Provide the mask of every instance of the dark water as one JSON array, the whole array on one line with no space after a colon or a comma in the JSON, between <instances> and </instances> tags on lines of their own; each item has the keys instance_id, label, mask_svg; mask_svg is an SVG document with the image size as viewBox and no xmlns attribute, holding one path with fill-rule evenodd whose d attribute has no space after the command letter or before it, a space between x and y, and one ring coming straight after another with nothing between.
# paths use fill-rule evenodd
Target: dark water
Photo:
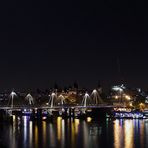
<instances>
[{"instance_id":1,"label":"dark water","mask_svg":"<svg viewBox=\"0 0 148 148\"><path fill-rule=\"evenodd\" d=\"M97 147L108 148L148 148L148 120L109 120L107 119L95 121L89 119L85 120L71 119L64 120L59 117L52 122L43 121L39 122L34 122L30 121L28 117L24 117L20 119L14 116L14 123L12 124L0 123L0 148L6 147L11 148L44 148L48 147L55 148L53 147L63 148L67 147L68 148L73 148L77 147L86 148L99 148Z\"/></svg>"}]
</instances>

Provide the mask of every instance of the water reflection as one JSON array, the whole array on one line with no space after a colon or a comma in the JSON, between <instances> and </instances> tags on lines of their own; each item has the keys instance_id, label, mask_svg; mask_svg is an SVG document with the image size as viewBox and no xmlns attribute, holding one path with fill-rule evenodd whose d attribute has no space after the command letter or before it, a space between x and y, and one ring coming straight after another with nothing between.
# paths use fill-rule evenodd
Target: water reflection
<instances>
[{"instance_id":1,"label":"water reflection","mask_svg":"<svg viewBox=\"0 0 148 148\"><path fill-rule=\"evenodd\" d=\"M61 122L62 124L62 119L63 118L59 117L57 119L57 138L60 142L61 138L62 134L61 135L62 131L62 126Z\"/></svg>"},{"instance_id":2,"label":"water reflection","mask_svg":"<svg viewBox=\"0 0 148 148\"><path fill-rule=\"evenodd\" d=\"M38 148L38 127L39 126L35 125L34 136L35 143L34 143L36 148Z\"/></svg>"},{"instance_id":3,"label":"water reflection","mask_svg":"<svg viewBox=\"0 0 148 148\"><path fill-rule=\"evenodd\" d=\"M146 147L148 144L147 140L148 136L148 120L117 120L111 121L105 120L105 122L101 121L94 121L90 118L85 120L73 119L63 119L59 117L52 122L40 121L30 121L29 117L24 117L20 118L15 116L13 118L13 124L0 124L0 148L2 143L5 147L12 148L18 148L20 147L25 148L32 147L36 148L43 147L56 147L60 148L71 147L73 148L78 147L92 148L99 147L106 147L123 148Z\"/></svg>"},{"instance_id":4,"label":"water reflection","mask_svg":"<svg viewBox=\"0 0 148 148\"><path fill-rule=\"evenodd\" d=\"M87 125L85 121L84 120L82 124L83 130L83 143L85 148L88 148L89 147L88 143L87 143L89 139L88 138L88 133L89 135L88 131L89 133Z\"/></svg>"},{"instance_id":5,"label":"water reflection","mask_svg":"<svg viewBox=\"0 0 148 148\"><path fill-rule=\"evenodd\" d=\"M148 130L145 129L147 125L147 121L145 120L136 120L138 119L132 120L125 120L121 122L124 124L120 124L120 122L121 120L118 120L118 119L114 121L114 128L113 126L114 132L114 147L117 148L128 148L141 147L145 147L146 141L145 137L148 133Z\"/></svg>"},{"instance_id":6,"label":"water reflection","mask_svg":"<svg viewBox=\"0 0 148 148\"><path fill-rule=\"evenodd\" d=\"M119 120L115 120L114 125L114 147L117 148L121 148L122 146L122 141L123 137L121 136L123 136L122 129L119 123Z\"/></svg>"},{"instance_id":7,"label":"water reflection","mask_svg":"<svg viewBox=\"0 0 148 148\"><path fill-rule=\"evenodd\" d=\"M65 121L63 119L61 124L62 130L62 140L61 138L62 145L61 143L62 148L66 147L65 146Z\"/></svg>"},{"instance_id":8,"label":"water reflection","mask_svg":"<svg viewBox=\"0 0 148 148\"><path fill-rule=\"evenodd\" d=\"M32 134L33 130L33 122L31 120L29 123L29 144L31 148L33 143L32 140L33 142L33 132Z\"/></svg>"},{"instance_id":9,"label":"water reflection","mask_svg":"<svg viewBox=\"0 0 148 148\"><path fill-rule=\"evenodd\" d=\"M23 139L24 139L23 144L24 147L27 148L26 143L27 145L27 140L28 130L27 132L28 128L27 117L25 117L27 116L23 117L23 134L24 132Z\"/></svg>"},{"instance_id":10,"label":"water reflection","mask_svg":"<svg viewBox=\"0 0 148 148\"><path fill-rule=\"evenodd\" d=\"M56 140L55 129L56 129L52 123L49 123L49 129L48 127L49 135L47 138L48 139L50 143L49 144L50 147L56 147L56 142L55 138Z\"/></svg>"},{"instance_id":11,"label":"water reflection","mask_svg":"<svg viewBox=\"0 0 148 148\"><path fill-rule=\"evenodd\" d=\"M144 142L145 140L144 144L147 145L148 145L148 139L147 141L148 137L148 120L146 120L146 122L144 124L144 135L145 137Z\"/></svg>"},{"instance_id":12,"label":"water reflection","mask_svg":"<svg viewBox=\"0 0 148 148\"><path fill-rule=\"evenodd\" d=\"M133 121L131 120L126 120L124 123L124 134L125 138L124 142L125 148L133 148L134 136L134 130Z\"/></svg>"},{"instance_id":13,"label":"water reflection","mask_svg":"<svg viewBox=\"0 0 148 148\"><path fill-rule=\"evenodd\" d=\"M140 128L140 144L142 148L144 147L144 122L142 120Z\"/></svg>"},{"instance_id":14,"label":"water reflection","mask_svg":"<svg viewBox=\"0 0 148 148\"><path fill-rule=\"evenodd\" d=\"M42 122L42 127L43 131L42 129L43 134L42 138L43 136L43 148L45 144L46 146L46 143L47 139L46 141L47 136L46 131L47 133L47 125L45 121Z\"/></svg>"},{"instance_id":15,"label":"water reflection","mask_svg":"<svg viewBox=\"0 0 148 148\"><path fill-rule=\"evenodd\" d=\"M123 121L123 124L120 124L120 121L122 120L115 120L114 123L114 147L117 148L125 147L126 148L133 148L134 138L134 127L133 120L127 120Z\"/></svg>"},{"instance_id":16,"label":"water reflection","mask_svg":"<svg viewBox=\"0 0 148 148\"><path fill-rule=\"evenodd\" d=\"M80 121L79 119L74 119L75 134L77 135L78 134Z\"/></svg>"}]
</instances>

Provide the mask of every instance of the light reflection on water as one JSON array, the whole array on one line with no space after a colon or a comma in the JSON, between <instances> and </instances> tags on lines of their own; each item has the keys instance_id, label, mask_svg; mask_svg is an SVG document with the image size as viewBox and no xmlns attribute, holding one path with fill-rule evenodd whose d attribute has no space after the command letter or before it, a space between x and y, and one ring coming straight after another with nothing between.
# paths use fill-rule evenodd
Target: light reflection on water
<instances>
[{"instance_id":1,"label":"light reflection on water","mask_svg":"<svg viewBox=\"0 0 148 148\"><path fill-rule=\"evenodd\" d=\"M124 142L125 148L133 148L134 142L134 132L133 121L131 120L126 120L124 123L124 132L125 138Z\"/></svg>"},{"instance_id":2,"label":"light reflection on water","mask_svg":"<svg viewBox=\"0 0 148 148\"><path fill-rule=\"evenodd\" d=\"M148 125L148 120L140 120L136 119L134 120L122 120L123 124L120 124L120 120L115 120L114 123L114 128L113 126L114 134L114 147L117 148L127 148L142 147L140 148L148 147L148 141L147 143L148 134L147 123Z\"/></svg>"},{"instance_id":3,"label":"light reflection on water","mask_svg":"<svg viewBox=\"0 0 148 148\"><path fill-rule=\"evenodd\" d=\"M32 146L33 142L33 132L32 134L33 128L33 124L31 120L29 123L29 145Z\"/></svg>"},{"instance_id":4,"label":"light reflection on water","mask_svg":"<svg viewBox=\"0 0 148 148\"><path fill-rule=\"evenodd\" d=\"M34 143L36 148L38 147L38 127L39 126L35 125L34 135L35 133L34 138L35 143ZM33 132L33 131L32 130L32 132Z\"/></svg>"},{"instance_id":5,"label":"light reflection on water","mask_svg":"<svg viewBox=\"0 0 148 148\"><path fill-rule=\"evenodd\" d=\"M42 148L51 147L56 147L60 148L71 147L71 148L80 147L90 148L105 147L123 148L146 147L148 146L148 120L117 120L111 121L107 119L95 121L91 119L82 120L76 119L63 119L59 117L52 122L44 121L37 122L29 120L29 117L25 117L19 118L15 116L13 118L13 124L0 124L0 147L17 148L21 147L26 148L32 147L37 148L44 147Z\"/></svg>"}]
</instances>

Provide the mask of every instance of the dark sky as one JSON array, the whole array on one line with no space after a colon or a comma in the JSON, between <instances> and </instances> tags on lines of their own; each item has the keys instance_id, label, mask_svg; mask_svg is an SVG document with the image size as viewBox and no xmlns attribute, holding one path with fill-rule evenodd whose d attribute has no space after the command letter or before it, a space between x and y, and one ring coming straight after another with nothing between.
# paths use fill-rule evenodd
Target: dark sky
<instances>
[{"instance_id":1,"label":"dark sky","mask_svg":"<svg viewBox=\"0 0 148 148\"><path fill-rule=\"evenodd\" d=\"M146 6L141 1L135 1L131 3L123 1L111 1L83 2L84 3L73 1L74 2L42 1L11 1L2 3L0 11L1 18L0 25L0 78L0 90L16 88L18 89L29 88L47 88L51 86L56 82L62 85L69 85L76 81L83 87L96 87L99 80L105 87L118 83L124 82L130 86L148 88L148 58L147 51L148 29Z\"/></svg>"}]
</instances>

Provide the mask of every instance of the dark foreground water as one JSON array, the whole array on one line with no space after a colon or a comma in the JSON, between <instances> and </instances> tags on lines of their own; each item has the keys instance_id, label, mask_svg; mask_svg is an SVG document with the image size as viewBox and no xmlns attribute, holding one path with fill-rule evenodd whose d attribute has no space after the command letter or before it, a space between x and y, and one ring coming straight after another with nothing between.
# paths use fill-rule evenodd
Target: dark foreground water
<instances>
[{"instance_id":1,"label":"dark foreground water","mask_svg":"<svg viewBox=\"0 0 148 148\"><path fill-rule=\"evenodd\" d=\"M52 122L43 121L39 122L34 122L30 121L28 117L24 117L20 119L14 116L14 123L12 124L0 123L0 148L6 147L11 148L45 148L49 147L54 148L54 147L61 148L73 148L77 147L86 148L116 148L148 148L148 120L110 120L106 119L102 120L94 121L88 118L87 120L82 120L76 119L72 120L70 119L64 120L59 117Z\"/></svg>"}]
</instances>

